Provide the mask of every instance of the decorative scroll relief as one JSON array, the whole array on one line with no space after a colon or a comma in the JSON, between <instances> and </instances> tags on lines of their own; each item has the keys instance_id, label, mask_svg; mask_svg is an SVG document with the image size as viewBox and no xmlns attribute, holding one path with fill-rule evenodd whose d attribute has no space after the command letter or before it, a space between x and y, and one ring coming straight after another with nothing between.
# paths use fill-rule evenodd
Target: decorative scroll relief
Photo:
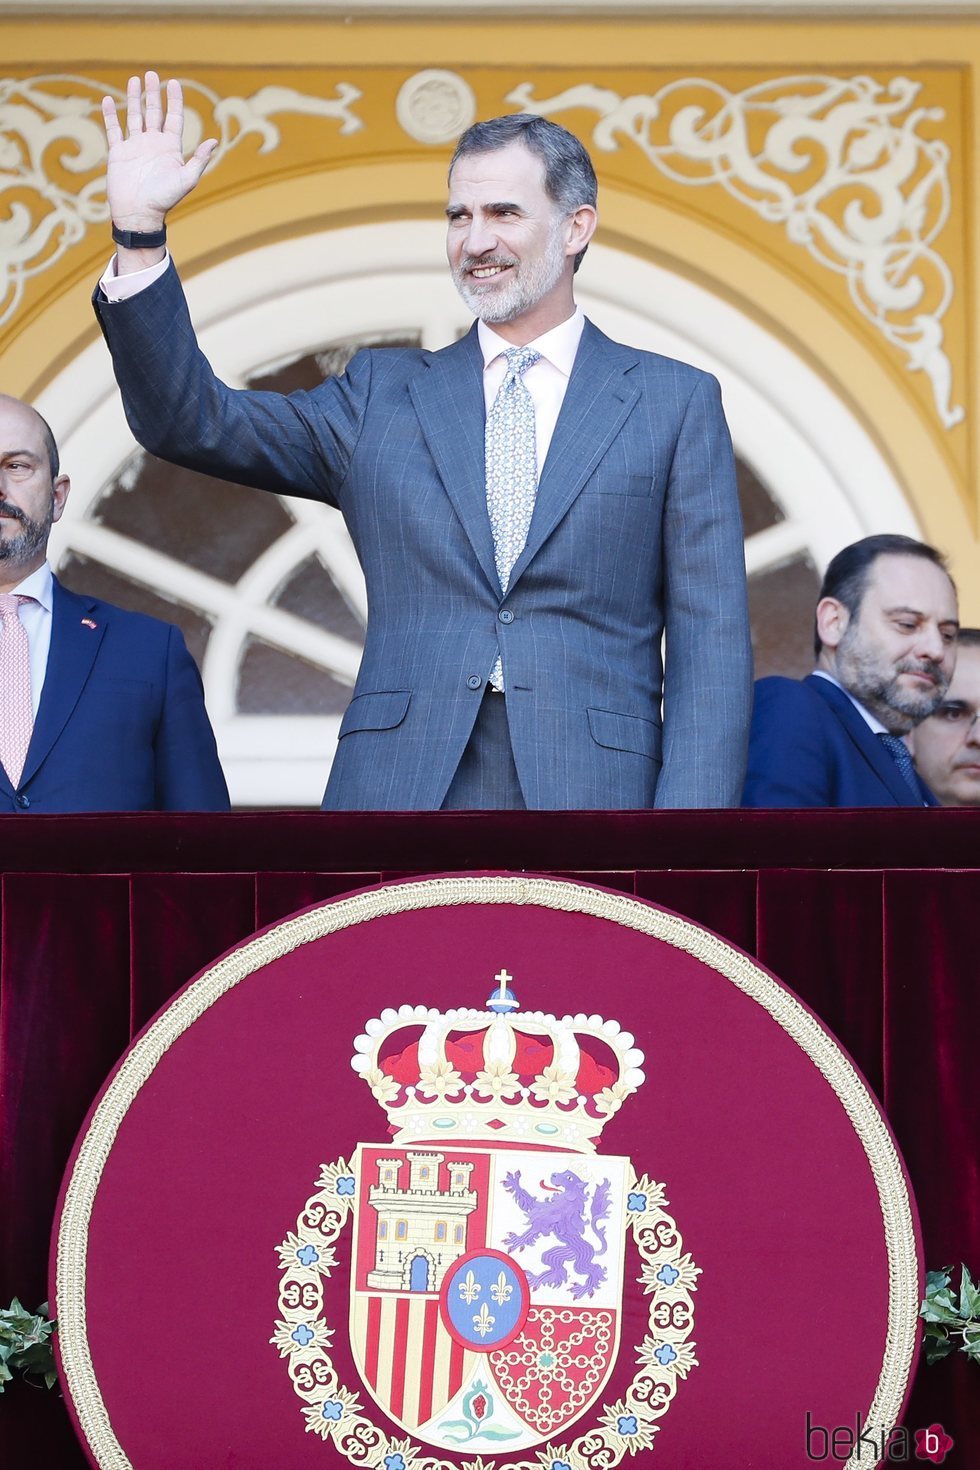
<instances>
[{"instance_id":1,"label":"decorative scroll relief","mask_svg":"<svg viewBox=\"0 0 980 1470\"><path fill-rule=\"evenodd\" d=\"M692 78L670 83L651 95L624 96L591 84L576 85L548 99L534 98L534 83L522 83L505 99L525 111L548 115L579 107L601 114L592 136L597 148L616 152L621 137L633 142L663 175L686 186L718 185L765 221L784 226L788 239L845 280L854 305L906 359L908 370L924 372L930 380L938 416L947 430L964 419L964 407L952 404L952 366L944 348L943 318L953 298L953 273L934 245L949 217L948 145L920 135L921 124L943 119L944 109L913 106L922 84L901 76L883 84L865 76L846 78L801 75L767 81L734 93L712 80Z\"/></svg>"},{"instance_id":2,"label":"decorative scroll relief","mask_svg":"<svg viewBox=\"0 0 980 1470\"><path fill-rule=\"evenodd\" d=\"M101 117L101 99L107 94L124 103L125 93L90 78L53 74L27 79L0 79L0 325L11 319L20 304L27 281L48 269L94 225L108 221L105 181L106 142ZM349 83L338 83L333 99L307 95L285 86L265 86L248 98L235 96L223 98L203 84L185 81L185 145L191 152L206 135L220 139L213 160L218 161L248 136L257 135L261 154L277 148L281 133L271 118L281 113L303 114L336 120L344 136L358 131L365 125L350 109L362 93Z\"/></svg>"}]
</instances>

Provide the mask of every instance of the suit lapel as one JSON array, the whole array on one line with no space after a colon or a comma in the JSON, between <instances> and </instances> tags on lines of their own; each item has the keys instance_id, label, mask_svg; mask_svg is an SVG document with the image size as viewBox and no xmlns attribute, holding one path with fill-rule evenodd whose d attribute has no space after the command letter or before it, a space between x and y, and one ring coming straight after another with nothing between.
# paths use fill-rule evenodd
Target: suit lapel
<instances>
[{"instance_id":1,"label":"suit lapel","mask_svg":"<svg viewBox=\"0 0 980 1470\"><path fill-rule=\"evenodd\" d=\"M526 545L511 574L510 589L570 508L621 429L638 398L641 389L630 381L629 370L639 361L639 353L611 341L587 320L542 473Z\"/></svg>"},{"instance_id":2,"label":"suit lapel","mask_svg":"<svg viewBox=\"0 0 980 1470\"><path fill-rule=\"evenodd\" d=\"M55 579L53 586L53 613L50 645L42 694L22 777L22 786L35 774L61 733L74 708L91 671L105 631L101 618L93 628L82 620L90 617L95 601L69 592Z\"/></svg>"},{"instance_id":3,"label":"suit lapel","mask_svg":"<svg viewBox=\"0 0 980 1470\"><path fill-rule=\"evenodd\" d=\"M467 336L448 348L429 356L409 387L425 440L445 489L462 524L485 576L498 594L500 590L486 500L484 430L486 416L483 383L483 362L475 324Z\"/></svg>"},{"instance_id":4,"label":"suit lapel","mask_svg":"<svg viewBox=\"0 0 980 1470\"><path fill-rule=\"evenodd\" d=\"M877 738L847 695L828 680L811 674L806 680L835 711L861 755L901 807L911 805L912 792L902 776L895 760Z\"/></svg>"}]
</instances>

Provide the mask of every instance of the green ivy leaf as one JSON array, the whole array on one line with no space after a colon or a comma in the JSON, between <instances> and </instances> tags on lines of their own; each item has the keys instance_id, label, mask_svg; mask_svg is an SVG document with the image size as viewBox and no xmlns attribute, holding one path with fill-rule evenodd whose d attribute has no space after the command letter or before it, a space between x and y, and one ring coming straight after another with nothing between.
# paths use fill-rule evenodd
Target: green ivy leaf
<instances>
[{"instance_id":1,"label":"green ivy leaf","mask_svg":"<svg viewBox=\"0 0 980 1470\"><path fill-rule=\"evenodd\" d=\"M952 1297L949 1292L939 1293L925 1300L920 1309L920 1315L926 1322L935 1323L943 1323L955 1326L962 1326L962 1320Z\"/></svg>"},{"instance_id":2,"label":"green ivy leaf","mask_svg":"<svg viewBox=\"0 0 980 1470\"><path fill-rule=\"evenodd\" d=\"M924 1351L927 1364L931 1365L940 1361L951 1354L955 1349L954 1343L947 1337L926 1337L924 1341Z\"/></svg>"},{"instance_id":3,"label":"green ivy leaf","mask_svg":"<svg viewBox=\"0 0 980 1470\"><path fill-rule=\"evenodd\" d=\"M975 1319L980 1318L980 1289L972 1278L967 1266L963 1264L961 1268L961 1279L959 1309L961 1316L965 1319Z\"/></svg>"},{"instance_id":4,"label":"green ivy leaf","mask_svg":"<svg viewBox=\"0 0 980 1470\"><path fill-rule=\"evenodd\" d=\"M57 1379L51 1338L57 1324L47 1316L47 1303L42 1304L37 1313L27 1312L18 1298L14 1297L8 1308L0 1308L0 1393L13 1376L12 1370L17 1369L26 1375L40 1378L50 1387Z\"/></svg>"}]
</instances>

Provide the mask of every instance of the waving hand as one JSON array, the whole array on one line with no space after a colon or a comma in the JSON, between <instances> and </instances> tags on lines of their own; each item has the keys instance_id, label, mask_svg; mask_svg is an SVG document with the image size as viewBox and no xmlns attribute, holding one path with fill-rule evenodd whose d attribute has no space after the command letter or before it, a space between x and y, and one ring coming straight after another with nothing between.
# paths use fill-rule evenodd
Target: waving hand
<instances>
[{"instance_id":1,"label":"waving hand","mask_svg":"<svg viewBox=\"0 0 980 1470\"><path fill-rule=\"evenodd\" d=\"M204 140L189 159L183 157L183 99L181 85L175 80L168 81L165 118L158 74L150 70L145 77L145 109L142 103L143 85L139 77L131 77L127 83L126 132L125 138L114 99L105 96L102 106L108 144L107 192L112 220L119 229L154 233L162 227L169 210L196 187L218 142L215 138Z\"/></svg>"}]
</instances>

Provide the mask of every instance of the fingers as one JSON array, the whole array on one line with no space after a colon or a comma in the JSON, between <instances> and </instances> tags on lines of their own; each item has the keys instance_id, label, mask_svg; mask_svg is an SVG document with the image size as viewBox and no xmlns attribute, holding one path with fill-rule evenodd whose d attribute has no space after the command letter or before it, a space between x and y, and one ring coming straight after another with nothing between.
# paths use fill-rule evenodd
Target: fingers
<instances>
[{"instance_id":1,"label":"fingers","mask_svg":"<svg viewBox=\"0 0 980 1470\"><path fill-rule=\"evenodd\" d=\"M145 82L138 76L129 77L126 90L126 110L127 136L132 137L144 132L166 132L181 135L183 123L183 98L180 83L174 79L167 83L167 114L165 122L159 74L149 70L145 75ZM103 114L110 145L122 138L115 101L107 96L103 101Z\"/></svg>"},{"instance_id":2,"label":"fingers","mask_svg":"<svg viewBox=\"0 0 980 1470\"><path fill-rule=\"evenodd\" d=\"M184 168L186 177L191 181L191 187L195 186L203 174L218 144L218 139L209 139L204 142L196 149L194 154L186 161Z\"/></svg>"},{"instance_id":3,"label":"fingers","mask_svg":"<svg viewBox=\"0 0 980 1470\"><path fill-rule=\"evenodd\" d=\"M126 110L127 116L127 133L130 138L143 132L142 115L142 85L139 76L134 76L129 78L127 85Z\"/></svg>"},{"instance_id":4,"label":"fingers","mask_svg":"<svg viewBox=\"0 0 980 1470\"><path fill-rule=\"evenodd\" d=\"M102 111L107 141L110 149L122 142L122 132L118 117L115 100L109 96L105 96L102 101Z\"/></svg>"},{"instance_id":5,"label":"fingers","mask_svg":"<svg viewBox=\"0 0 980 1470\"><path fill-rule=\"evenodd\" d=\"M167 82L167 115L164 131L182 136L183 124L183 102L182 89L179 81L172 79ZM157 87L157 95L159 101L159 81Z\"/></svg>"},{"instance_id":6,"label":"fingers","mask_svg":"<svg viewBox=\"0 0 980 1470\"><path fill-rule=\"evenodd\" d=\"M145 123L147 131L160 131L163 122L159 75L150 70L145 77Z\"/></svg>"}]
</instances>

